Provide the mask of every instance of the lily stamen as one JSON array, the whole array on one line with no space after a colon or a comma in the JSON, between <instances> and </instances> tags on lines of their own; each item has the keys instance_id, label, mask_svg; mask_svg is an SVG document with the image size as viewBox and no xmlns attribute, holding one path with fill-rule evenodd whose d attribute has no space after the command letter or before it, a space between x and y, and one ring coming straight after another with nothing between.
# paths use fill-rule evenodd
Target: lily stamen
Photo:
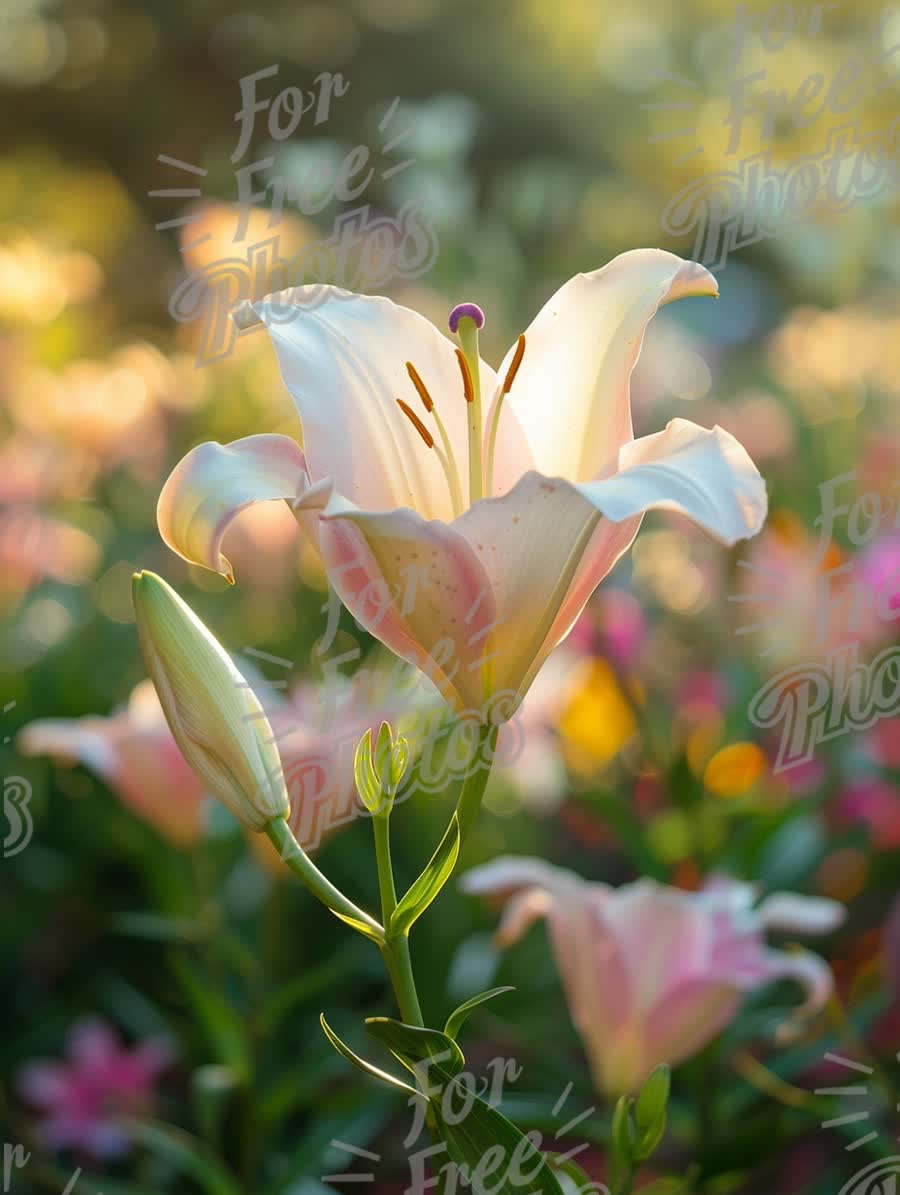
<instances>
[{"instance_id":1,"label":"lily stamen","mask_svg":"<svg viewBox=\"0 0 900 1195\"><path fill-rule=\"evenodd\" d=\"M434 419L443 444L443 452L435 443L433 436L418 416L407 403L400 399L396 400L398 405L416 429L428 448L433 449L437 455L445 475L455 517L462 513L461 489L455 461L447 432L439 416L429 393L412 363L406 363L410 377L426 408Z\"/></svg>"},{"instance_id":2,"label":"lily stamen","mask_svg":"<svg viewBox=\"0 0 900 1195\"><path fill-rule=\"evenodd\" d=\"M458 348L455 350L462 377L464 389L464 394L466 402L470 404L475 400L472 377L467 360L461 349Z\"/></svg>"},{"instance_id":3,"label":"lily stamen","mask_svg":"<svg viewBox=\"0 0 900 1195\"><path fill-rule=\"evenodd\" d=\"M502 385L495 395L489 417L490 424L487 447L486 470L487 492L489 496L493 494L493 470L495 446L499 424L500 412L504 398L510 391L523 359L526 345L526 339L524 334L520 334L518 338L512 361L507 371Z\"/></svg>"},{"instance_id":4,"label":"lily stamen","mask_svg":"<svg viewBox=\"0 0 900 1195\"><path fill-rule=\"evenodd\" d=\"M518 338L516 348L513 359L507 372L502 387L502 393L505 394L509 393L524 356L526 344L526 339L524 334L520 334Z\"/></svg>"},{"instance_id":5,"label":"lily stamen","mask_svg":"<svg viewBox=\"0 0 900 1195\"><path fill-rule=\"evenodd\" d=\"M434 448L434 440L431 434L414 411L402 399L397 399L397 404L409 419L425 443L428 448Z\"/></svg>"},{"instance_id":6,"label":"lily stamen","mask_svg":"<svg viewBox=\"0 0 900 1195\"><path fill-rule=\"evenodd\" d=\"M411 381L417 391L422 402L427 412L432 413L434 406L434 402L428 390L413 364L409 361L406 361L406 368Z\"/></svg>"}]
</instances>

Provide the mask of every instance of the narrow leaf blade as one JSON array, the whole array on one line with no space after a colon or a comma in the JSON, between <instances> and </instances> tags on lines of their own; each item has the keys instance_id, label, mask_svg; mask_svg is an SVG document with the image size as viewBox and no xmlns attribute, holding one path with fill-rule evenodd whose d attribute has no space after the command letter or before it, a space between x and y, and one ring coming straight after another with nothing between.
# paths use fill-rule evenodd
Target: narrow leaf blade
<instances>
[{"instance_id":1,"label":"narrow leaf blade","mask_svg":"<svg viewBox=\"0 0 900 1195\"><path fill-rule=\"evenodd\" d=\"M457 817L454 813L446 832L424 870L399 902L390 920L389 932L393 937L407 934L411 926L436 897L453 872L460 850L460 831Z\"/></svg>"},{"instance_id":2,"label":"narrow leaf blade","mask_svg":"<svg viewBox=\"0 0 900 1195\"><path fill-rule=\"evenodd\" d=\"M455 1040L464 1021L474 1008L498 995L514 990L513 986L502 986L487 990L470 998L462 1004L450 1014L445 1025L444 1033Z\"/></svg>"},{"instance_id":3,"label":"narrow leaf blade","mask_svg":"<svg viewBox=\"0 0 900 1195\"><path fill-rule=\"evenodd\" d=\"M327 1023L324 1014L320 1014L320 1022L327 1039L337 1052L359 1069L370 1076L401 1090L413 1096L417 1095L415 1089L403 1081L382 1070L354 1053L334 1032Z\"/></svg>"}]
</instances>

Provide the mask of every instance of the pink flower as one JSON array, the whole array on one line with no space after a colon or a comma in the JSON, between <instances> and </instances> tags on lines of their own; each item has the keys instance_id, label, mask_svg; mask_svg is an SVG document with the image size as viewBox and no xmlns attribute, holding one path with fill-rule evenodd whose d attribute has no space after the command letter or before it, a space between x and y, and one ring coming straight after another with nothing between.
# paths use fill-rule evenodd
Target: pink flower
<instances>
[{"instance_id":1,"label":"pink flower","mask_svg":"<svg viewBox=\"0 0 900 1195\"><path fill-rule=\"evenodd\" d=\"M152 682L147 680L134 687L126 707L109 717L91 715L77 719L44 719L27 725L17 738L17 747L25 756L47 755L64 764L80 763L101 777L118 796L125 807L177 846L187 847L199 840L202 831L201 808L205 790L181 754L167 724Z\"/></svg>"},{"instance_id":2,"label":"pink flower","mask_svg":"<svg viewBox=\"0 0 900 1195\"><path fill-rule=\"evenodd\" d=\"M120 1157L128 1151L129 1143L125 1118L145 1114L152 1108L156 1079L171 1062L171 1047L162 1039L146 1039L131 1049L125 1048L113 1027L98 1018L80 1021L71 1029L67 1037L65 1061L36 1060L26 1065L19 1074L18 1086L23 1098L42 1113L37 1130L47 1147L53 1150L73 1150L99 1160Z\"/></svg>"},{"instance_id":3,"label":"pink flower","mask_svg":"<svg viewBox=\"0 0 900 1195\"><path fill-rule=\"evenodd\" d=\"M822 1007L832 991L833 979L826 962L812 953L786 953L766 947L765 930L774 928L824 934L842 923L844 908L834 901L786 894L774 894L755 907L753 886L722 877L713 880L701 892L688 892L644 880L615 889L600 883L586 883L573 873L535 859L504 857L464 874L462 886L469 893L507 898L498 938L503 945L515 942L538 917L547 917L553 947L574 1024L582 1038L598 1088L610 1097L635 1090L661 1061L675 1065L693 1055L724 1029L737 1013L743 993L785 976L797 979L807 988L807 998L794 1018L810 1016Z\"/></svg>"}]
</instances>

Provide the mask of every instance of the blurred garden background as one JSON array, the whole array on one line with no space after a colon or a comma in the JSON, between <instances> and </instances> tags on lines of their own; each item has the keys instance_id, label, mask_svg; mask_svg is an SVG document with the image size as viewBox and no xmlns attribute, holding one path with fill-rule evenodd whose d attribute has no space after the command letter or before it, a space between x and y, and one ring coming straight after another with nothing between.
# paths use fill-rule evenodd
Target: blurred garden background
<instances>
[{"instance_id":1,"label":"blurred garden background","mask_svg":"<svg viewBox=\"0 0 900 1195\"><path fill-rule=\"evenodd\" d=\"M226 307L283 284L262 245L338 281L354 279L443 323L452 304L476 298L488 316L481 347L493 365L560 283L638 245L709 257L722 297L677 303L653 320L632 386L637 435L679 416L732 431L766 477L771 513L762 535L729 553L679 519L654 515L541 677L521 715L520 758L497 771L463 862L470 866L503 854L535 855L614 886L645 876L692 891L716 873L847 904L846 924L810 945L828 959L836 987L825 1011L790 1045L776 1044L774 1028L799 998L790 982L750 994L725 1032L675 1071L668 1132L637 1190L835 1195L868 1164L895 1154L899 1128L900 916L892 911L900 859L900 703L895 679L900 559L900 223L896 168L852 144L896 140L900 19L879 3L744 5L698 0L487 0L0 0L0 681L4 802L0 1105L7 1191L63 1192L77 1170L78 1194L320 1195L354 1188L327 1175L372 1169L380 1193L406 1190L409 1108L339 1059L319 1030L320 1011L356 1043L364 1014L394 1011L374 949L341 929L224 811L206 801L163 733L134 631L130 575L141 567L164 575L295 719L296 800L308 799L317 765L353 749L322 716L317 683L339 689L360 667L385 667L384 654L329 598L321 566L283 504L261 504L240 517L227 542L238 585L185 565L160 542L155 501L171 468L194 444L266 431L300 434L268 340L258 329L230 339ZM561 1092L572 1082L565 1116L597 1106L571 1133L590 1145L579 1164L603 1181L612 1105L597 1089L568 1011L543 925L505 952L492 939L498 912L450 885L412 938L422 1003L436 1020L479 988L508 983L515 991L473 1013L464 1034L472 1070L512 1057L522 1072L504 1085L504 1114L553 1137ZM763 698L789 669L828 668L829 652L851 648L859 661L886 660L883 703L836 714L830 739L785 753L784 720L765 725ZM377 900L369 823L356 818L323 837L318 864L360 900ZM360 208L366 221L412 219L421 253L379 271L334 238ZM410 798L394 815L396 869L409 882L447 821L446 799ZM800 164L843 153L840 194L798 211L772 194ZM64 1060L85 1085L81 1127L70 1139L46 1131L61 1071L35 1070L35 1060ZM256 75L255 100L300 88L303 113L260 108L242 146L242 81ZM332 1142L348 1142L380 1159L342 1155ZM753 184L749 160L766 161L767 182ZM85 1075L112 1074L102 1099ZM355 188L335 184L352 160Z\"/></svg>"}]
</instances>

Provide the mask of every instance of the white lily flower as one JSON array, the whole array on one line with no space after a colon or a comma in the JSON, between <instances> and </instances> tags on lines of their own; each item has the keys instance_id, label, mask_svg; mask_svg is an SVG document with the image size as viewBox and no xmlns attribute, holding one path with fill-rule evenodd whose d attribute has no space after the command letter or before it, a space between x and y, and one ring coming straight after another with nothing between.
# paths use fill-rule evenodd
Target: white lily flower
<instances>
[{"instance_id":1,"label":"white lily flower","mask_svg":"<svg viewBox=\"0 0 900 1195\"><path fill-rule=\"evenodd\" d=\"M502 717L511 716L546 657L568 633L593 591L632 542L646 509L680 512L728 545L758 532L767 509L764 482L744 449L729 433L676 418L663 431L634 440L630 408L630 380L647 324L660 305L686 295L717 295L716 282L705 268L659 249L625 252L600 270L572 278L547 303L495 372L477 356L477 331L484 319L475 305L457 307L450 318L461 349L421 316L384 298L351 295L334 289L296 287L251 304L239 316L244 325L259 320L267 327L301 418L304 448L286 436L255 435L225 446L207 442L178 464L159 498L159 526L166 543L185 558L231 577L220 547L227 525L239 510L257 500L284 498L317 536L331 582L355 618L398 655L426 671L458 710L479 711L502 696Z\"/></svg>"}]
</instances>

